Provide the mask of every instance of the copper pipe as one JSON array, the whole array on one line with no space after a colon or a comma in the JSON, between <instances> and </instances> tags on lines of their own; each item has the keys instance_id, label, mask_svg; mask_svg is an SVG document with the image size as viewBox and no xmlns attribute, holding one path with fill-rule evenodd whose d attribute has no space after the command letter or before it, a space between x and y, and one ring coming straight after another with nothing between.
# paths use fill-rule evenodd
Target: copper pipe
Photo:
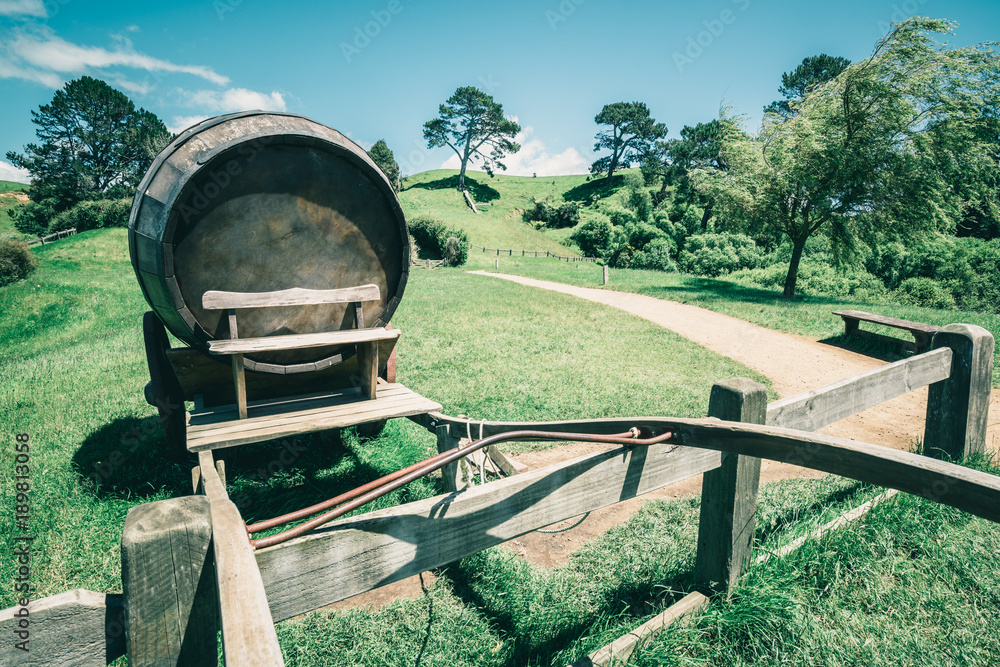
<instances>
[{"instance_id":1,"label":"copper pipe","mask_svg":"<svg viewBox=\"0 0 1000 667\"><path fill-rule=\"evenodd\" d=\"M654 437L643 439L627 436L640 433L634 428L625 434L601 435L523 430L489 436L460 449L451 450L408 468L410 472L404 475L398 475L391 481L378 485L378 481L369 484L365 487L377 487L359 496L352 491L353 500L293 528L271 536L250 541L255 549L276 545L297 537L362 506L452 462L486 446L509 440L566 440L637 446L646 446L662 442L674 436L668 431Z\"/></svg>"}]
</instances>

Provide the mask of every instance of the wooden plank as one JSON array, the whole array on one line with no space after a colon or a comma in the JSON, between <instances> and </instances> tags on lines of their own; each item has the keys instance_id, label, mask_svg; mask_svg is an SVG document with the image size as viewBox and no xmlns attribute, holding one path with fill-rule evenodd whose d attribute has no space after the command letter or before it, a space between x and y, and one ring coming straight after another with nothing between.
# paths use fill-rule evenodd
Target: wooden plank
<instances>
[{"instance_id":1,"label":"wooden plank","mask_svg":"<svg viewBox=\"0 0 1000 667\"><path fill-rule=\"evenodd\" d=\"M344 403L362 400L360 387L349 387L298 395L292 395L248 402L248 409L254 418L269 415L280 415L292 412L303 412L310 409L327 407L339 402ZM189 423L200 425L230 421L234 418L236 409L234 404L207 407L190 413ZM379 383L378 388L379 395L387 397L414 394L411 390L398 383Z\"/></svg>"},{"instance_id":2,"label":"wooden plank","mask_svg":"<svg viewBox=\"0 0 1000 667\"><path fill-rule=\"evenodd\" d=\"M842 311L834 311L833 314L840 316L845 319L853 319L870 322L886 326L931 334L935 333L942 328L937 326L921 323L855 310L846 310Z\"/></svg>"},{"instance_id":3,"label":"wooden plank","mask_svg":"<svg viewBox=\"0 0 1000 667\"><path fill-rule=\"evenodd\" d=\"M924 453L931 456L962 460L974 454L984 452L990 400L994 349L994 338L988 331L978 326L963 324L952 324L945 327L933 337L932 346L937 349L950 348L953 352L950 378L931 384L929 389L924 438Z\"/></svg>"},{"instance_id":4,"label":"wooden plank","mask_svg":"<svg viewBox=\"0 0 1000 667\"><path fill-rule=\"evenodd\" d=\"M1000 477L921 455L857 441L775 427L704 420L663 420L662 427L673 430L679 443L687 446L717 450L760 457L806 467L921 496L1000 523Z\"/></svg>"},{"instance_id":5,"label":"wooden plank","mask_svg":"<svg viewBox=\"0 0 1000 667\"><path fill-rule=\"evenodd\" d=\"M247 293L210 290L205 292L202 298L203 308L213 310L235 308L249 308L325 304L358 301L376 301L380 299L380 289L375 283L353 287L327 290L296 288L276 291Z\"/></svg>"},{"instance_id":6,"label":"wooden plank","mask_svg":"<svg viewBox=\"0 0 1000 667\"><path fill-rule=\"evenodd\" d=\"M248 415L247 408L246 383L245 377L244 360L243 354L233 354L231 360L235 393L238 415L240 419L246 419ZM228 321L229 325L230 339L234 341L238 339L238 328L235 309L231 308L228 311Z\"/></svg>"},{"instance_id":7,"label":"wooden plank","mask_svg":"<svg viewBox=\"0 0 1000 667\"><path fill-rule=\"evenodd\" d=\"M951 349L939 349L903 360L794 396L770 403L767 407L767 424L806 431L813 431L863 410L935 382L947 379L951 371Z\"/></svg>"},{"instance_id":8,"label":"wooden plank","mask_svg":"<svg viewBox=\"0 0 1000 667\"><path fill-rule=\"evenodd\" d=\"M699 532L695 571L695 582L709 590L722 590L734 585L741 575L751 553L755 524L761 461L758 457L743 455L729 455L722 458L722 466L705 474L703 478ZM714 384L710 395L709 416L726 420L760 424L765 421L767 409L767 390L763 385L745 378L737 378Z\"/></svg>"},{"instance_id":9,"label":"wooden plank","mask_svg":"<svg viewBox=\"0 0 1000 667\"><path fill-rule=\"evenodd\" d=\"M366 401L356 404L358 408L342 407L311 417L291 417L278 423L245 425L249 420L243 420L237 428L221 430L213 428L188 433L187 447L190 452L255 443L278 438L356 425L389 418L406 417L423 413L440 405L428 399L415 395L410 398L390 402Z\"/></svg>"},{"instance_id":10,"label":"wooden plank","mask_svg":"<svg viewBox=\"0 0 1000 667\"><path fill-rule=\"evenodd\" d=\"M332 345L341 345L370 342L400 337L400 329L371 328L369 329L352 329L327 332L270 336L255 338L213 340L208 342L210 352L223 355L239 353L250 354L254 352L302 349Z\"/></svg>"},{"instance_id":11,"label":"wooden plank","mask_svg":"<svg viewBox=\"0 0 1000 667\"><path fill-rule=\"evenodd\" d=\"M773 557L781 558L791 553L810 540L817 540L827 533L842 527L866 515L876 505L896 495L898 491L894 489L888 489L877 497L841 515L808 534L795 539L772 553L762 554L756 558L756 562L762 562Z\"/></svg>"},{"instance_id":12,"label":"wooden plank","mask_svg":"<svg viewBox=\"0 0 1000 667\"><path fill-rule=\"evenodd\" d=\"M201 452L199 456L202 484L210 503L220 622L222 632L225 663L231 665L284 665L269 607L268 601L243 519L226 493L210 452ZM217 656L213 651L211 658L214 665Z\"/></svg>"},{"instance_id":13,"label":"wooden plank","mask_svg":"<svg viewBox=\"0 0 1000 667\"><path fill-rule=\"evenodd\" d=\"M102 667L125 654L125 625L122 595L98 593L81 588L49 597L31 600L28 606L27 629L20 627L23 618L22 606L0 610L0 633L4 638L0 654L0 664L12 667L50 667L54 665L70 667ZM22 641L25 651L17 647Z\"/></svg>"},{"instance_id":14,"label":"wooden plank","mask_svg":"<svg viewBox=\"0 0 1000 667\"><path fill-rule=\"evenodd\" d=\"M449 493L461 490L469 486L468 473L468 465L465 459L460 459L441 467L441 472L444 488ZM442 425L436 430L437 446L438 453L443 453L460 447L462 437L454 434L456 430L447 425Z\"/></svg>"},{"instance_id":15,"label":"wooden plank","mask_svg":"<svg viewBox=\"0 0 1000 667\"><path fill-rule=\"evenodd\" d=\"M341 520L324 529L283 544L256 552L275 620L283 620L450 562L552 523L631 498L719 466L720 454L664 445L649 448L615 448L465 490Z\"/></svg>"},{"instance_id":16,"label":"wooden plank","mask_svg":"<svg viewBox=\"0 0 1000 667\"><path fill-rule=\"evenodd\" d=\"M209 352L223 355L239 353L249 354L254 352L292 350L335 345L343 345L387 340L400 337L400 330L376 327L367 329L351 329L317 333L281 335L233 340L229 339L213 340L208 342Z\"/></svg>"},{"instance_id":17,"label":"wooden plank","mask_svg":"<svg viewBox=\"0 0 1000 667\"><path fill-rule=\"evenodd\" d=\"M359 370L361 382L360 385L361 395L369 400L374 400L376 397L378 374L378 349L375 343L360 343L356 345L356 354L358 358Z\"/></svg>"},{"instance_id":18,"label":"wooden plank","mask_svg":"<svg viewBox=\"0 0 1000 667\"><path fill-rule=\"evenodd\" d=\"M204 497L186 496L133 506L126 517L121 544L125 619L127 631L129 663L134 666L185 665L216 665L218 622L213 569L209 555L213 532L208 502Z\"/></svg>"},{"instance_id":19,"label":"wooden plank","mask_svg":"<svg viewBox=\"0 0 1000 667\"><path fill-rule=\"evenodd\" d=\"M571 667L608 667L625 663L636 649L677 621L701 610L709 603L709 599L700 593L692 592L664 611L608 645L573 663Z\"/></svg>"}]
</instances>

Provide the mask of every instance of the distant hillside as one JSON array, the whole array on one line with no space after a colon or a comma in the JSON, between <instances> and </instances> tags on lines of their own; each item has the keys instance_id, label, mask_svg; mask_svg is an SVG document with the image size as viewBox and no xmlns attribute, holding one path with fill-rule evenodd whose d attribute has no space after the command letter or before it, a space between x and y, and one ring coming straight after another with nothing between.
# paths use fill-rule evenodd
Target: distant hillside
<instances>
[{"instance_id":1,"label":"distant hillside","mask_svg":"<svg viewBox=\"0 0 1000 667\"><path fill-rule=\"evenodd\" d=\"M585 175L545 177L524 177L499 174L492 178L483 172L466 172L466 182L482 214L476 215L469 209L460 193L456 189L458 172L454 170L435 170L417 174L406 179L399 197L407 217L429 216L466 231L472 243L494 247L550 251L565 255L579 254L562 243L572 233L573 229L537 230L522 220L522 212L533 207L533 200L548 200L556 205L571 200L588 203L595 197L603 198L614 196L620 186L620 179L616 177L614 187L606 187L602 179L590 179ZM584 223L589 218L590 212L586 209L581 212Z\"/></svg>"},{"instance_id":2,"label":"distant hillside","mask_svg":"<svg viewBox=\"0 0 1000 667\"><path fill-rule=\"evenodd\" d=\"M25 192L29 186L25 184L10 181L0 180L0 236L8 233L19 234L13 225L13 221L9 214L9 212L21 204L29 201Z\"/></svg>"}]
</instances>

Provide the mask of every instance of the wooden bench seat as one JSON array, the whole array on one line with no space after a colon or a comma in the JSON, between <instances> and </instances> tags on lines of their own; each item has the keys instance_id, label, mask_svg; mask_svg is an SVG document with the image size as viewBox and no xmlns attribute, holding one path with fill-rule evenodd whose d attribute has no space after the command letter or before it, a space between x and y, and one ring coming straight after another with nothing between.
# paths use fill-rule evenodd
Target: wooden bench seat
<instances>
[{"instance_id":1,"label":"wooden bench seat","mask_svg":"<svg viewBox=\"0 0 1000 667\"><path fill-rule=\"evenodd\" d=\"M918 353L924 352L930 349L933 335L942 329L938 326L921 323L854 310L833 311L845 321L845 336L872 339ZM909 331L914 338L914 342L907 341L880 334L859 329L859 325L861 321Z\"/></svg>"},{"instance_id":2,"label":"wooden bench seat","mask_svg":"<svg viewBox=\"0 0 1000 667\"><path fill-rule=\"evenodd\" d=\"M379 382L375 400L368 400L359 387L292 397L257 401L247 404L247 418L239 418L238 407L234 404L192 411L187 416L187 450L193 452L242 445L330 429L347 427L390 418L411 416L439 410L441 405L416 393L397 383Z\"/></svg>"},{"instance_id":3,"label":"wooden bench seat","mask_svg":"<svg viewBox=\"0 0 1000 667\"><path fill-rule=\"evenodd\" d=\"M269 351L277 351L347 344L368 343L399 338L400 329L369 328L305 334L279 335L253 338L213 340L209 342L209 352L223 355Z\"/></svg>"}]
</instances>

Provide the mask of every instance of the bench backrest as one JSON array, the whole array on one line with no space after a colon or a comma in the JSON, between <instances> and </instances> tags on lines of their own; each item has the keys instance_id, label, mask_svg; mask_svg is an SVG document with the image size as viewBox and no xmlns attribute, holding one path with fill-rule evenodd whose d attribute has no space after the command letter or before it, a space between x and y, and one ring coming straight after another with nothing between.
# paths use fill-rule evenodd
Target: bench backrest
<instances>
[{"instance_id":1,"label":"bench backrest","mask_svg":"<svg viewBox=\"0 0 1000 667\"><path fill-rule=\"evenodd\" d=\"M327 290L317 290L301 288L295 288L277 291L248 293L210 290L205 292L202 299L203 307L210 310L325 304L376 301L381 297L378 285L368 284L355 287Z\"/></svg>"}]
</instances>

